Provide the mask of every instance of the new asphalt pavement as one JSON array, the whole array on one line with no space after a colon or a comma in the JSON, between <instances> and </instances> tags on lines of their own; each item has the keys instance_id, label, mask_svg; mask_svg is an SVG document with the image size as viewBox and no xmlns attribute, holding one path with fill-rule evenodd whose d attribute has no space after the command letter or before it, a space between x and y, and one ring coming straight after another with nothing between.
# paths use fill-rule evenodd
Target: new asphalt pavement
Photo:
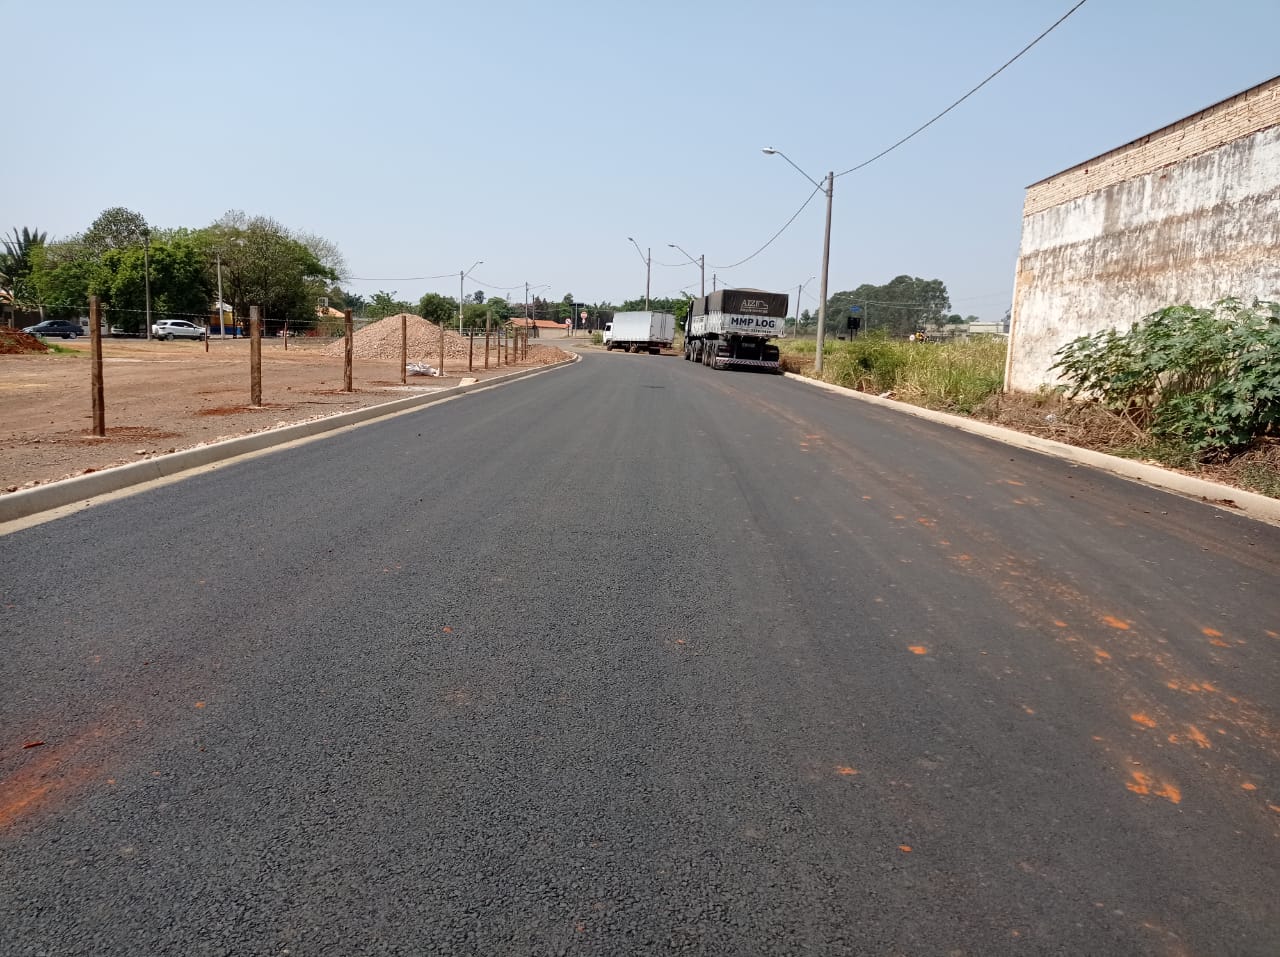
<instances>
[{"instance_id":1,"label":"new asphalt pavement","mask_svg":"<svg viewBox=\"0 0 1280 957\"><path fill-rule=\"evenodd\" d=\"M1280 946L1280 529L1087 469L772 376L712 371L677 358L590 353L579 364L195 475L0 537L0 955L726 954L935 954L1276 955Z\"/></svg>"}]
</instances>

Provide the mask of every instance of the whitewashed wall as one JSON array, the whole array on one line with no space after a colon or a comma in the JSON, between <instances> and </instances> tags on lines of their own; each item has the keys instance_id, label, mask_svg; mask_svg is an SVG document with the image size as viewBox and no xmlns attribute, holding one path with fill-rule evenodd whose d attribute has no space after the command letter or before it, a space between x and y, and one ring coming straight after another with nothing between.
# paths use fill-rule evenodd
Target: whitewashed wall
<instances>
[{"instance_id":1,"label":"whitewashed wall","mask_svg":"<svg viewBox=\"0 0 1280 957\"><path fill-rule=\"evenodd\" d=\"M1123 329L1158 308L1179 302L1203 306L1225 296L1280 300L1280 82L1279 78L1028 189L1015 287L1006 384L1011 390L1030 391L1058 380L1051 370L1056 350L1074 338L1108 328Z\"/></svg>"}]
</instances>

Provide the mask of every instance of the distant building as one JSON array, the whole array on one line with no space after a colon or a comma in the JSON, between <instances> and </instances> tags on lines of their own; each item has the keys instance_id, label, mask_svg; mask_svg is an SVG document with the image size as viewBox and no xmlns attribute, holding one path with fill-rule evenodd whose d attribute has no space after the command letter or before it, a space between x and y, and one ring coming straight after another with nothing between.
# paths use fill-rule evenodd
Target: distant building
<instances>
[{"instance_id":1,"label":"distant building","mask_svg":"<svg viewBox=\"0 0 1280 957\"><path fill-rule=\"evenodd\" d=\"M1110 328L1124 330L1144 316L1167 305L1185 303L1202 307L1228 295L1248 299L1280 299L1280 76L1027 188L1015 286L1006 375L1007 388L1028 392L1056 380L1051 368L1056 351L1074 338Z\"/></svg>"}]
</instances>

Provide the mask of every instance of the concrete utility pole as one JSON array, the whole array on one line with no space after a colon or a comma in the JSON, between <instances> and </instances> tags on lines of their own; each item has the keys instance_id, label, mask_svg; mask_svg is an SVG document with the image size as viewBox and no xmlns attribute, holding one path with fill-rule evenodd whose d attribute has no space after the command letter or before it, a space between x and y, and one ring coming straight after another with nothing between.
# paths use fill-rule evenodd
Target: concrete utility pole
<instances>
[{"instance_id":1,"label":"concrete utility pole","mask_svg":"<svg viewBox=\"0 0 1280 957\"><path fill-rule=\"evenodd\" d=\"M705 297L705 254L701 255L698 259L694 259L689 253L677 244L669 243L668 246L677 250L683 254L693 264L699 266L701 279L701 290L700 295Z\"/></svg>"},{"instance_id":2,"label":"concrete utility pole","mask_svg":"<svg viewBox=\"0 0 1280 957\"><path fill-rule=\"evenodd\" d=\"M830 240L834 178L834 171L829 172L824 185L815 180L796 164L782 151L772 147L766 147L761 150L766 155L779 155L798 172L817 188L823 190L827 199L822 267L821 272L821 298L819 309L815 361L815 371L820 378L823 368L823 357L830 254Z\"/></svg>"},{"instance_id":3,"label":"concrete utility pole","mask_svg":"<svg viewBox=\"0 0 1280 957\"><path fill-rule=\"evenodd\" d=\"M642 252L633 237L628 237L646 265L646 280L645 303L645 311L649 310L650 306L651 255L651 246L648 250L648 253Z\"/></svg>"},{"instance_id":4,"label":"concrete utility pole","mask_svg":"<svg viewBox=\"0 0 1280 957\"><path fill-rule=\"evenodd\" d=\"M823 370L823 358L828 287L833 190L834 186L834 171L829 171L825 189L827 200L821 280L821 288L815 358L815 372L820 378Z\"/></svg>"},{"instance_id":5,"label":"concrete utility pole","mask_svg":"<svg viewBox=\"0 0 1280 957\"><path fill-rule=\"evenodd\" d=\"M145 315L146 339L151 340L151 300L149 276L149 250L150 230L144 230L144 273L145 295Z\"/></svg>"},{"instance_id":6,"label":"concrete utility pole","mask_svg":"<svg viewBox=\"0 0 1280 957\"><path fill-rule=\"evenodd\" d=\"M478 261L465 271L460 271L460 291L458 309L458 328L460 334L463 328L463 282L467 275L479 265L483 264L483 261ZM443 321L441 327L443 338Z\"/></svg>"},{"instance_id":7,"label":"concrete utility pole","mask_svg":"<svg viewBox=\"0 0 1280 957\"><path fill-rule=\"evenodd\" d=\"M225 338L223 293L220 257L220 249L215 250L217 277L217 286L219 329L220 338Z\"/></svg>"}]
</instances>

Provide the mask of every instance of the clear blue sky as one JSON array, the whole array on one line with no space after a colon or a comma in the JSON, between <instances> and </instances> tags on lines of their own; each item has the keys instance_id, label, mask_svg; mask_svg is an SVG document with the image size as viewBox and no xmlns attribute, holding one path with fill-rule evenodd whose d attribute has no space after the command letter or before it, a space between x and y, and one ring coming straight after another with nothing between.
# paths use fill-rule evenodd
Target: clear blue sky
<instances>
[{"instance_id":1,"label":"clear blue sky","mask_svg":"<svg viewBox=\"0 0 1280 957\"><path fill-rule=\"evenodd\" d=\"M812 188L794 169L759 148L774 145L815 178L859 164L943 109L1061 16L1075 0L700 2L395 2L231 2L0 0L10 97L0 158L0 230L30 225L59 238L85 229L102 209L122 204L160 227L207 225L231 208L264 215L339 244L359 292L392 291L413 301L429 289L457 296L457 271L484 259L473 275L491 287L549 283L543 294L594 302L644 295L644 263L626 237L653 249L653 295L697 290L698 270L666 245L677 242L728 284L791 292L820 269L823 221L821 194L768 250L740 268L724 270L762 245L800 206ZM1273 0L1091 0L987 87L907 145L835 183L831 291L909 273L946 282L956 311L997 320L1010 302L1025 187L1280 73L1280 4ZM808 285L802 306L816 309L817 281Z\"/></svg>"}]
</instances>

